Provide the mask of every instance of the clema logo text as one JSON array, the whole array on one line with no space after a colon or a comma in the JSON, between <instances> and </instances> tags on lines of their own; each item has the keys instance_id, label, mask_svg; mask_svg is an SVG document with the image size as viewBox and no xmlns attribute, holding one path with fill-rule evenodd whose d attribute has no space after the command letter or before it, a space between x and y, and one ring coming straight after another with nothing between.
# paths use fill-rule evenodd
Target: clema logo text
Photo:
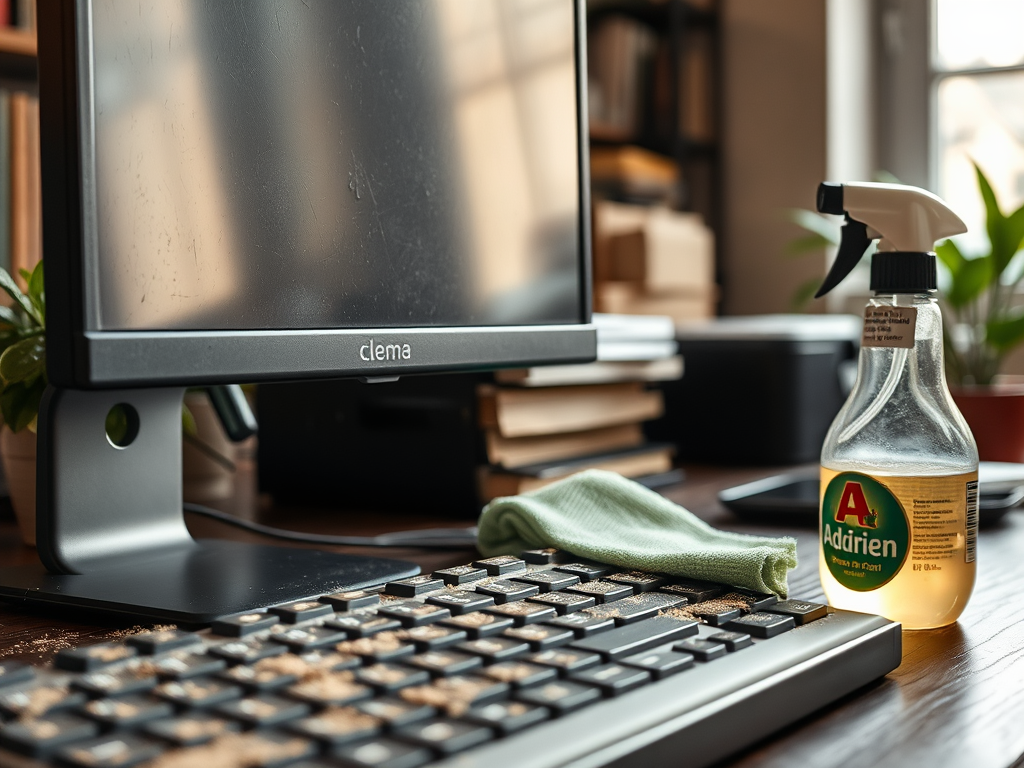
<instances>
[{"instance_id":1,"label":"clema logo text","mask_svg":"<svg viewBox=\"0 0 1024 768\"><path fill-rule=\"evenodd\" d=\"M411 348L409 344L389 344L377 343L374 339L370 339L368 343L361 346L359 352L361 360L369 362L372 361L411 360Z\"/></svg>"}]
</instances>

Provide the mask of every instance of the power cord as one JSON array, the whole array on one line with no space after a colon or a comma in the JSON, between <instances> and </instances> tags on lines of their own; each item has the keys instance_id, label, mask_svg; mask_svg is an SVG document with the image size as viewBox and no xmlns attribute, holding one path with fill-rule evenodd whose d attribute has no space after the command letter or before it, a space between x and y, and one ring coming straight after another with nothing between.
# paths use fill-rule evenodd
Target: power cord
<instances>
[{"instance_id":1,"label":"power cord","mask_svg":"<svg viewBox=\"0 0 1024 768\"><path fill-rule=\"evenodd\" d=\"M346 536L298 532L269 526L239 518L224 512L194 503L184 503L183 511L205 517L252 532L279 539L307 543L348 546L438 548L450 549L476 547L477 528L437 528L402 531L374 536Z\"/></svg>"}]
</instances>

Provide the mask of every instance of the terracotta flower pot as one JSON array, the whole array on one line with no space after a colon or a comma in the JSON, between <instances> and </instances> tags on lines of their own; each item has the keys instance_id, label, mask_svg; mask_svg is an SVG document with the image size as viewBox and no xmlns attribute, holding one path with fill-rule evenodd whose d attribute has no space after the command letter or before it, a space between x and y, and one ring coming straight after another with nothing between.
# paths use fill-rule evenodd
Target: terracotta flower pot
<instances>
[{"instance_id":1,"label":"terracotta flower pot","mask_svg":"<svg viewBox=\"0 0 1024 768\"><path fill-rule=\"evenodd\" d=\"M36 542L36 434L26 429L14 434L7 426L0 429L0 457L12 504L23 541L33 547Z\"/></svg>"},{"instance_id":2,"label":"terracotta flower pot","mask_svg":"<svg viewBox=\"0 0 1024 768\"><path fill-rule=\"evenodd\" d=\"M952 390L953 399L972 431L978 446L980 459L987 461L1024 462L1024 384L1013 384L964 387Z\"/></svg>"}]
</instances>

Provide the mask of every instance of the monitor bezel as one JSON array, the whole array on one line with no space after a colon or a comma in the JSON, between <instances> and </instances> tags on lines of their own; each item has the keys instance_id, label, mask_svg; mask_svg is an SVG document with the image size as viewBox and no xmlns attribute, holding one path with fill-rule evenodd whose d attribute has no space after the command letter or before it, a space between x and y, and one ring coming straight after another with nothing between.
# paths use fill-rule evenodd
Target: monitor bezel
<instances>
[{"instance_id":1,"label":"monitor bezel","mask_svg":"<svg viewBox=\"0 0 1024 768\"><path fill-rule=\"evenodd\" d=\"M43 238L47 299L47 374L52 385L75 388L160 386L346 377L379 377L447 371L465 371L591 361L596 357L596 332L592 324L589 155L587 121L585 0L572 0L575 22L579 205L580 282L581 310L577 323L551 325L266 330L157 331L100 331L95 298L98 290L91 62L91 0L39 0L38 46L43 200ZM377 346L385 348L384 360L374 359Z\"/></svg>"}]
</instances>

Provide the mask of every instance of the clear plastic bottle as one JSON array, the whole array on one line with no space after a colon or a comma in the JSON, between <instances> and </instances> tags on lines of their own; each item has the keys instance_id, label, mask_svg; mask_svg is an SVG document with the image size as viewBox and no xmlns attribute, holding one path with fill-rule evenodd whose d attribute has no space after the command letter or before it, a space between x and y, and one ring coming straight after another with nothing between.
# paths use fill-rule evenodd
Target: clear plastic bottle
<instances>
[{"instance_id":1,"label":"clear plastic bottle","mask_svg":"<svg viewBox=\"0 0 1024 768\"><path fill-rule=\"evenodd\" d=\"M911 629L933 628L956 622L971 594L975 578L978 454L974 439L949 394L943 370L943 337L940 311L931 293L878 295L867 304L866 319L894 316L913 337L913 347L891 345L888 336L866 337L860 353L856 386L827 433L821 457L820 577L830 604L845 609L880 614Z\"/></svg>"}]
</instances>

